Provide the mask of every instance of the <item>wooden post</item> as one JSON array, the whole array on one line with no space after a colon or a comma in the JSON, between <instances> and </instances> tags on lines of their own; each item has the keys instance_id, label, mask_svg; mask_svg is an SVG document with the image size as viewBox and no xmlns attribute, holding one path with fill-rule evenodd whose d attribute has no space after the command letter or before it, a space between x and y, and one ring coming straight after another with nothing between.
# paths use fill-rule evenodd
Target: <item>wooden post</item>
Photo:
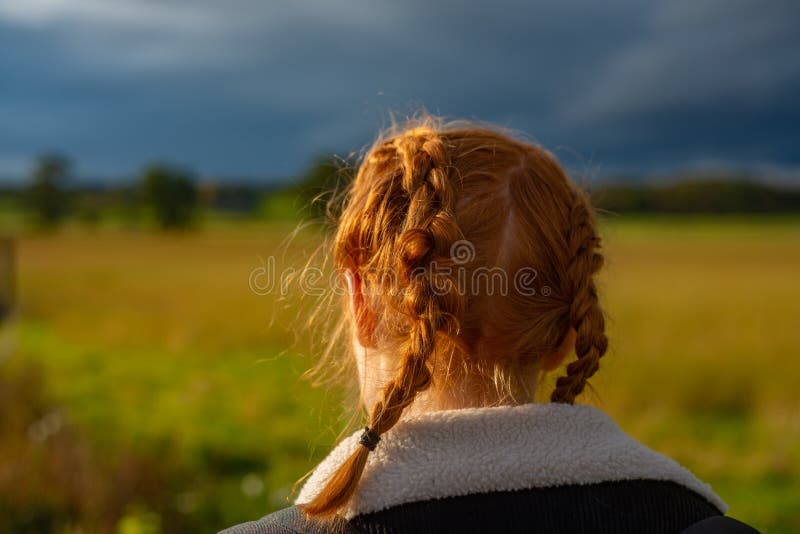
<instances>
[{"instance_id":1,"label":"wooden post","mask_svg":"<svg viewBox=\"0 0 800 534\"><path fill-rule=\"evenodd\" d=\"M13 238L9 237L0 237L0 327L9 321L16 308L16 272L15 243Z\"/></svg>"}]
</instances>

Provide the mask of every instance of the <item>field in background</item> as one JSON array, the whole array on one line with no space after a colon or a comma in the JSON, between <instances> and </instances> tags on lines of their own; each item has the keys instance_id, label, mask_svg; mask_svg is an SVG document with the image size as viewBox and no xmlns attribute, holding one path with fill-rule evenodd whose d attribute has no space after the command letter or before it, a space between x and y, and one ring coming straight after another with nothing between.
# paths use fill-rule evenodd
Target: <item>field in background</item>
<instances>
[{"instance_id":1,"label":"field in background","mask_svg":"<svg viewBox=\"0 0 800 534\"><path fill-rule=\"evenodd\" d=\"M256 517L285 504L293 483L327 452L345 422L339 415L343 394L313 388L297 379L313 362L314 347L304 321L315 299L254 294L247 281L268 256L277 255L277 267L302 266L302 259L316 249L320 232L306 230L284 245L293 224L220 224L199 232L169 235L117 230L68 230L49 236L26 236L18 241L20 317L0 341L9 357L0 368L0 386L26 396L29 415L5 420L0 430L0 451L18 460L0 474L0 515L23 525L51 527L82 523L85 531L95 528L132 532L209 530ZM609 314L611 349L593 383L596 392L583 400L601 406L638 440L672 456L709 482L731 506L732 514L768 532L800 531L800 337L800 219L616 218L605 223L607 265L602 287Z\"/></svg>"}]
</instances>

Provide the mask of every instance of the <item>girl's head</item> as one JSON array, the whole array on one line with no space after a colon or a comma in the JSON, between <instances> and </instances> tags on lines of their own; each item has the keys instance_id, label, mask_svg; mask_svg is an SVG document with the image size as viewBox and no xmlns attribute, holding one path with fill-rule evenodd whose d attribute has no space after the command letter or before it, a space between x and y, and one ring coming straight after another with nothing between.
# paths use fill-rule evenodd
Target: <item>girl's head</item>
<instances>
[{"instance_id":1,"label":"girl's head","mask_svg":"<svg viewBox=\"0 0 800 534\"><path fill-rule=\"evenodd\" d=\"M380 138L365 155L345 199L334 242L335 267L347 273L350 292L347 305L362 382L362 398L369 413L368 427L378 436L392 428L408 406L431 408L509 404L533 401L533 389L543 374L557 367L574 346L575 359L569 363L550 395L551 402L572 403L596 370L607 347L603 313L598 301L594 277L603 264L593 211L586 195L570 181L552 153L490 129L462 123L446 125L428 116L407 126L394 128ZM309 515L329 516L343 506L354 492L370 451L361 445L331 478L325 490L303 508Z\"/></svg>"}]
</instances>

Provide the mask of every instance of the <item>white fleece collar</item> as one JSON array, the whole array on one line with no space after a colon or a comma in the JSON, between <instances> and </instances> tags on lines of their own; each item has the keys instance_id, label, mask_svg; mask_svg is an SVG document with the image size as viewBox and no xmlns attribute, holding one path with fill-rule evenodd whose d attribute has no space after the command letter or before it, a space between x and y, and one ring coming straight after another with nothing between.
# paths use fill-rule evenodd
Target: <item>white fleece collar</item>
<instances>
[{"instance_id":1,"label":"white fleece collar","mask_svg":"<svg viewBox=\"0 0 800 534\"><path fill-rule=\"evenodd\" d=\"M642 445L626 434L604 413L593 407L558 404L525 404L526 405L439 411L422 414L401 422L383 436L375 451L370 454L356 493L342 514L347 518L410 502L479 493L611 481L642 479L674 481L703 496L723 513L729 508L711 489L678 463ZM305 484L296 500L297 504L309 502L324 486L327 479L358 445L360 431L345 439L319 464Z\"/></svg>"}]
</instances>

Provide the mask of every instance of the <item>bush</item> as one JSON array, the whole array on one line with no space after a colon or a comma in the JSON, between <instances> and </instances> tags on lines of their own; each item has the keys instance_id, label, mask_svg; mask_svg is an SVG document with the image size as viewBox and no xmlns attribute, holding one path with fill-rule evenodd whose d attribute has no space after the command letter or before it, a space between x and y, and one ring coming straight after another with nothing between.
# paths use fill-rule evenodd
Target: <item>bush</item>
<instances>
[{"instance_id":1,"label":"bush","mask_svg":"<svg viewBox=\"0 0 800 534\"><path fill-rule=\"evenodd\" d=\"M158 164L149 167L143 172L140 182L142 193L147 204L152 208L157 224L164 229L185 228L190 226L194 220L198 200L197 189L192 175L188 172L162 165Z\"/></svg>"},{"instance_id":2,"label":"bush","mask_svg":"<svg viewBox=\"0 0 800 534\"><path fill-rule=\"evenodd\" d=\"M38 158L32 175L30 184L26 192L26 198L28 206L32 211L37 225L42 228L50 229L58 225L65 218L67 211L67 198L65 187L70 168L70 164L67 158L57 154L47 154Z\"/></svg>"}]
</instances>

